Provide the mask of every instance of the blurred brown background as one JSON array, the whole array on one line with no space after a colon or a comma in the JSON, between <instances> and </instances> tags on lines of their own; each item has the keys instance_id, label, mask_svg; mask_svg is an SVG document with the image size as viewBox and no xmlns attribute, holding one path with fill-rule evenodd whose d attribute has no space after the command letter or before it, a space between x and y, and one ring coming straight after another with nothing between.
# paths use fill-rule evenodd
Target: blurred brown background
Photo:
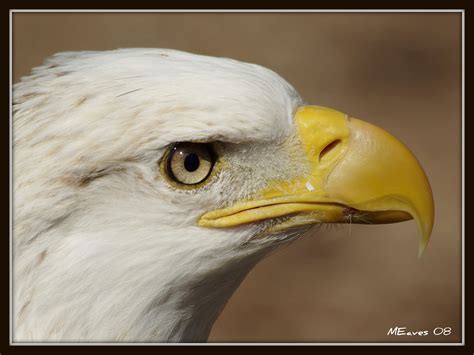
<instances>
[{"instance_id":1,"label":"blurred brown background","mask_svg":"<svg viewBox=\"0 0 474 355\"><path fill-rule=\"evenodd\" d=\"M248 276L228 304L213 328L209 341L290 342L408 342L412 341L457 342L461 340L461 220L460 193L461 86L461 14L342 13L253 14L176 14L154 13L130 14L39 14L15 13L13 17L13 55L14 83L54 52L76 50L104 50L122 47L164 47L256 63L273 69L295 86L308 103L332 107L383 127L407 144L425 168L434 192L436 215L432 239L424 256L417 259L417 234L414 222L377 226L343 226L324 228L276 252L257 266ZM425 337L387 336L389 327L405 326L410 330L429 330L431 335ZM436 327L452 327L451 336L432 336L431 331Z\"/></svg>"}]
</instances>

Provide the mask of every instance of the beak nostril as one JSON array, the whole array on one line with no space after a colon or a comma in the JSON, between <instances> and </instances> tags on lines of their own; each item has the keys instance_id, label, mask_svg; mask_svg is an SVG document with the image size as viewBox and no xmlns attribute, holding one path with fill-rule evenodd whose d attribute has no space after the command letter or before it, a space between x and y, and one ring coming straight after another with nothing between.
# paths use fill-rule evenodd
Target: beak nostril
<instances>
[{"instance_id":1,"label":"beak nostril","mask_svg":"<svg viewBox=\"0 0 474 355\"><path fill-rule=\"evenodd\" d=\"M341 142L341 140L337 139L328 144L320 153L319 157L319 161L321 162L327 154L334 150Z\"/></svg>"}]
</instances>

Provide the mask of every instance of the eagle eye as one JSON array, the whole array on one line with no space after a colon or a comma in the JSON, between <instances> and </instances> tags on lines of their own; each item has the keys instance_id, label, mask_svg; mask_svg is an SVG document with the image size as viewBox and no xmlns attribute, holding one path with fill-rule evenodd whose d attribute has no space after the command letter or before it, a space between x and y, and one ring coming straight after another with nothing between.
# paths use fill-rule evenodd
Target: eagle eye
<instances>
[{"instance_id":1,"label":"eagle eye","mask_svg":"<svg viewBox=\"0 0 474 355\"><path fill-rule=\"evenodd\" d=\"M216 156L211 144L203 143L198 143L185 142L181 143L178 143L172 147L167 157L166 166L166 174L174 181L186 185L195 185L202 182L208 178L215 164Z\"/></svg>"}]
</instances>

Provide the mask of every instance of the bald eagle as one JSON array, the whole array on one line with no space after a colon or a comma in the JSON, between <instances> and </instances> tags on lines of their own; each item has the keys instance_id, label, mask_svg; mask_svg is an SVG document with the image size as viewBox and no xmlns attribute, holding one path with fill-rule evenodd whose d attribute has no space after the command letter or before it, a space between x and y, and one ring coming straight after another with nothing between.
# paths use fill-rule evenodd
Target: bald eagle
<instances>
[{"instance_id":1,"label":"bald eagle","mask_svg":"<svg viewBox=\"0 0 474 355\"><path fill-rule=\"evenodd\" d=\"M109 51L68 52L56 54L13 87L13 168L13 341L176 342L205 342L216 318L248 272L270 251L297 238L311 227L325 223L391 223L415 218L421 236L420 252L426 247L433 225L433 201L429 183L418 161L402 143L380 128L332 109L305 104L295 89L276 73L254 64L163 49L124 49Z\"/></svg>"}]
</instances>

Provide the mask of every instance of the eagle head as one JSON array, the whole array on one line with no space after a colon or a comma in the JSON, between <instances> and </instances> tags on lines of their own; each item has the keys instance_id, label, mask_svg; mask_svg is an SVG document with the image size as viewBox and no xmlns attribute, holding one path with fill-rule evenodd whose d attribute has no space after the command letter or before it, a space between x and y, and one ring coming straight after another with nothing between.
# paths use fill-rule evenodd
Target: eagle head
<instances>
[{"instance_id":1,"label":"eagle head","mask_svg":"<svg viewBox=\"0 0 474 355\"><path fill-rule=\"evenodd\" d=\"M433 222L433 202L429 183L417 160L403 144L382 129L332 109L304 104L296 90L276 73L257 65L163 49L125 49L101 52L71 52L54 55L14 87L14 198L14 300L14 341L205 341L215 320L248 271L271 250L294 239L313 226L328 223L388 223L415 218L421 236L420 251L427 245Z\"/></svg>"}]
</instances>

